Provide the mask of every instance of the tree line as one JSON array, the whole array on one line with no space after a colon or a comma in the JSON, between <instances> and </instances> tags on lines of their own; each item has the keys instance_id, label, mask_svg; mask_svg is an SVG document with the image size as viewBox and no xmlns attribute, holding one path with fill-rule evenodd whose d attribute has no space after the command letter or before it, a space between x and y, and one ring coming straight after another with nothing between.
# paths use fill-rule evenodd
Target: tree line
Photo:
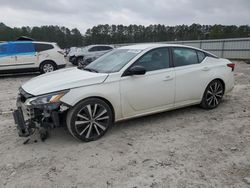
<instances>
[{"instance_id":1,"label":"tree line","mask_svg":"<svg viewBox=\"0 0 250 188\"><path fill-rule=\"evenodd\" d=\"M9 27L2 23L0 23L0 41L7 41L14 40L20 36L26 36L42 41L57 42L60 47L65 48L76 46L82 46L92 44L108 44L127 43L150 42L185 40L219 39L227 38L250 37L250 26L246 25L239 26L233 25L202 25L198 24L186 25L168 26L159 24L146 26L140 25L110 25L106 24L102 25L98 25L88 29L85 34L81 34L78 29L70 29L65 27L53 26L29 27L13 28Z\"/></svg>"}]
</instances>

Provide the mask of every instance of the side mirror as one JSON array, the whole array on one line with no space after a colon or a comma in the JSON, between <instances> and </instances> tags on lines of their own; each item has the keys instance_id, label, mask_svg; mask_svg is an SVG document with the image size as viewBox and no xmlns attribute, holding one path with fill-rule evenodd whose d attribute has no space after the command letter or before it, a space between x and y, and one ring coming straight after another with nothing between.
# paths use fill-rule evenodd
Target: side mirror
<instances>
[{"instance_id":1,"label":"side mirror","mask_svg":"<svg viewBox=\"0 0 250 188\"><path fill-rule=\"evenodd\" d=\"M130 67L127 73L127 75L144 75L146 73L146 69L142 66L136 65L138 66L134 66Z\"/></svg>"}]
</instances>

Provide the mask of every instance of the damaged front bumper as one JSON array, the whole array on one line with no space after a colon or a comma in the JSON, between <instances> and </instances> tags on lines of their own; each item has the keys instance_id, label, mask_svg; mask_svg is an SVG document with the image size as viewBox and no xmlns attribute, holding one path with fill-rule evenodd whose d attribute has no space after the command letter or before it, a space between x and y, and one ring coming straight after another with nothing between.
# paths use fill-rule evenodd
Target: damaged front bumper
<instances>
[{"instance_id":1,"label":"damaged front bumper","mask_svg":"<svg viewBox=\"0 0 250 188\"><path fill-rule=\"evenodd\" d=\"M31 135L32 134L32 130L31 132L33 126L30 123L25 121L24 118L23 113L21 108L20 107L16 110L14 110L13 115L16 126L17 124L18 135L21 137L27 137Z\"/></svg>"},{"instance_id":2,"label":"damaged front bumper","mask_svg":"<svg viewBox=\"0 0 250 188\"><path fill-rule=\"evenodd\" d=\"M17 126L18 134L21 137L27 137L31 135L35 132L36 129L40 130L41 129L46 129L64 126L65 124L65 118L68 108L69 107L65 105L60 102L52 104L36 105L34 105L30 104L30 100L34 97L32 95L28 94L23 90L22 89L18 95L16 106L17 104L17 109L13 111L13 116L16 126Z\"/></svg>"}]
</instances>

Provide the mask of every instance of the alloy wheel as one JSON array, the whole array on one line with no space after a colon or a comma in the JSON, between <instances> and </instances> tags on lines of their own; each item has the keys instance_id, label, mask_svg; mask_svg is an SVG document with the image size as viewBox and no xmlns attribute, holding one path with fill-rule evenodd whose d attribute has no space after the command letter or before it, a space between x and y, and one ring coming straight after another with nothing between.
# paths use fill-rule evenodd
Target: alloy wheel
<instances>
[{"instance_id":1,"label":"alloy wheel","mask_svg":"<svg viewBox=\"0 0 250 188\"><path fill-rule=\"evenodd\" d=\"M46 73L54 71L54 66L52 65L53 64L47 63L43 65L43 72Z\"/></svg>"},{"instance_id":2,"label":"alloy wheel","mask_svg":"<svg viewBox=\"0 0 250 188\"><path fill-rule=\"evenodd\" d=\"M216 81L212 83L211 83L208 88L207 90L206 97L206 102L208 106L208 107L213 108L217 106L220 102L223 96L224 92L223 87L220 81Z\"/></svg>"},{"instance_id":3,"label":"alloy wheel","mask_svg":"<svg viewBox=\"0 0 250 188\"><path fill-rule=\"evenodd\" d=\"M108 127L110 117L108 112L106 108L100 104L95 103L93 104L88 104L81 109L77 114L76 120L74 123L75 129L79 136L84 138L87 139L92 139L96 137L98 137L104 133Z\"/></svg>"}]
</instances>

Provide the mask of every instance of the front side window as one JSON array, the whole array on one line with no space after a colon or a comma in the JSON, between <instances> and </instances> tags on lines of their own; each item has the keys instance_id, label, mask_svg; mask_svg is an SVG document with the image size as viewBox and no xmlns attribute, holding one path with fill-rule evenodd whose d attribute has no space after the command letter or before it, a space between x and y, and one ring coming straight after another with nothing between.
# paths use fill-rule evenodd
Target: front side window
<instances>
[{"instance_id":1,"label":"front side window","mask_svg":"<svg viewBox=\"0 0 250 188\"><path fill-rule=\"evenodd\" d=\"M148 52L144 55L138 60L134 63L134 65L138 65L143 66L146 70L147 71L151 71L158 70L171 67L170 66L169 49L167 48L157 48L159 49L150 50L152 51Z\"/></svg>"},{"instance_id":2,"label":"front side window","mask_svg":"<svg viewBox=\"0 0 250 188\"><path fill-rule=\"evenodd\" d=\"M173 57L174 63L176 67L181 66L183 66L195 64L199 63L196 52L195 50L187 48L173 48Z\"/></svg>"},{"instance_id":3,"label":"front side window","mask_svg":"<svg viewBox=\"0 0 250 188\"><path fill-rule=\"evenodd\" d=\"M96 72L105 73L111 73L120 71L123 67L139 53L140 53L140 50L121 49L117 49L107 53L94 61L85 67L86 70L89 69L95 70Z\"/></svg>"},{"instance_id":4,"label":"front side window","mask_svg":"<svg viewBox=\"0 0 250 188\"><path fill-rule=\"evenodd\" d=\"M14 55L17 54L17 55L21 54L34 53L35 51L33 43L29 43L31 42L27 43L11 43L9 46L9 50L8 48L9 53Z\"/></svg>"}]
</instances>

